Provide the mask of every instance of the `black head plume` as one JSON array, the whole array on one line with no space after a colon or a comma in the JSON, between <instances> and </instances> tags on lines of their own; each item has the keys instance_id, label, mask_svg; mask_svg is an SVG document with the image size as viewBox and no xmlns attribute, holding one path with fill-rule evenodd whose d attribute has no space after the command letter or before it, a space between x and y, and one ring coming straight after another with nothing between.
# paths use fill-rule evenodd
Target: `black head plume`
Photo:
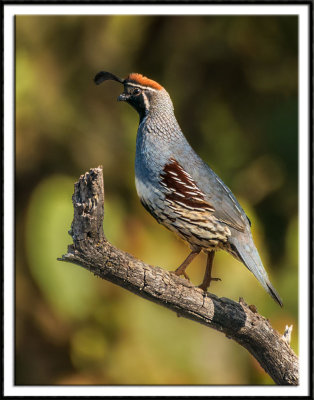
<instances>
[{"instance_id":1,"label":"black head plume","mask_svg":"<svg viewBox=\"0 0 314 400\"><path fill-rule=\"evenodd\" d=\"M98 85L102 83L103 81L110 80L114 80L118 82L123 84L124 82L125 81L121 79L109 72L101 71L98 73L97 73L94 79L94 82Z\"/></svg>"}]
</instances>

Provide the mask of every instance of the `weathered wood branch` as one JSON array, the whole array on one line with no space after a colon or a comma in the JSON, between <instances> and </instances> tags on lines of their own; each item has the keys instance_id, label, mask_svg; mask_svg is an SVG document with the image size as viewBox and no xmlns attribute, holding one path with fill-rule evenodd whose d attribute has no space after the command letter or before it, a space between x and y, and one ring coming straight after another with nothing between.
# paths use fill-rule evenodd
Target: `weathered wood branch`
<instances>
[{"instance_id":1,"label":"weathered wood branch","mask_svg":"<svg viewBox=\"0 0 314 400\"><path fill-rule=\"evenodd\" d=\"M204 292L186 280L158 267L151 266L116 248L106 240L103 230L104 200L103 180L102 167L92 169L80 177L75 185L75 189L72 199L74 207L74 217L70 233L73 239L73 244L68 246L68 253L62 256L59 260L75 263L87 269L102 278L118 285L144 298L164 306L182 316L224 333L228 338L232 339L248 350L277 384L288 385L298 385L298 358L290 347L288 340L272 328L268 320L256 312L255 308L246 304L241 298L239 303L226 298L219 298L213 294Z\"/></svg>"}]
</instances>

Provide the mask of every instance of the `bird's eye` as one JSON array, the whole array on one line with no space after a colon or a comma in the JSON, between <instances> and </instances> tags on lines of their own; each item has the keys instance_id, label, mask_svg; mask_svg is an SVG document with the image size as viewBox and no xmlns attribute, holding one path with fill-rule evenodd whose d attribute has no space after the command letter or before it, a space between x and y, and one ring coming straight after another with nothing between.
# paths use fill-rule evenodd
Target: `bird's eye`
<instances>
[{"instance_id":1,"label":"bird's eye","mask_svg":"<svg viewBox=\"0 0 314 400\"><path fill-rule=\"evenodd\" d=\"M135 88L133 92L133 95L137 95L141 93L141 90L139 88Z\"/></svg>"}]
</instances>

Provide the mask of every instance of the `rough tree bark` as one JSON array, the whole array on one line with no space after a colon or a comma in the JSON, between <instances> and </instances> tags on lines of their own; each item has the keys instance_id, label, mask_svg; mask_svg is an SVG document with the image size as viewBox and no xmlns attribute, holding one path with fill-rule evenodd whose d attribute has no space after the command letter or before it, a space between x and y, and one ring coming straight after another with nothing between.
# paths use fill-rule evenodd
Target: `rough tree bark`
<instances>
[{"instance_id":1,"label":"rough tree bark","mask_svg":"<svg viewBox=\"0 0 314 400\"><path fill-rule=\"evenodd\" d=\"M241 298L238 303L226 298L219 298L213 294L204 292L186 280L158 267L151 266L116 248L106 240L103 230L104 198L102 166L93 169L81 176L79 180L75 185L75 189L72 199L74 207L74 217L70 232L74 243L68 247L68 253L62 256L59 260L77 264L85 268L102 278L120 286L144 298L164 306L180 315L219 331L248 350L277 384L286 385L298 385L298 359L289 344L288 334L281 335L272 328L268 320L259 314L254 306L248 306Z\"/></svg>"}]
</instances>

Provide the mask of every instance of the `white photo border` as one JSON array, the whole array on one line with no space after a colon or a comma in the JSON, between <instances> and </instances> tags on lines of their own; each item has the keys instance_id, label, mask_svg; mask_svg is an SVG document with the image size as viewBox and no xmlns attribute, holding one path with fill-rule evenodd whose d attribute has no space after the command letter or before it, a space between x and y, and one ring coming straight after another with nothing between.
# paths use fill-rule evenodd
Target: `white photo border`
<instances>
[{"instance_id":1,"label":"white photo border","mask_svg":"<svg viewBox=\"0 0 314 400\"><path fill-rule=\"evenodd\" d=\"M146 5L114 4L100 5L82 4L78 5L62 4L57 5L43 4L4 4L4 160L4 308L4 396L123 396L245 396L285 397L296 396L308 396L310 388L309 359L310 355L310 307L309 300L312 296L309 289L310 275L310 243L309 239L310 227L309 202L310 190L309 161L310 133L310 72L309 68L310 58L310 15L312 11L309 3L301 3L255 4L191 4L154 4ZM14 218L15 130L14 114L15 110L15 65L14 20L15 15L50 15L127 15L131 14L144 15L227 15L298 15L299 19L299 267L299 305L299 329L300 385L295 387L279 386L60 386L14 386L14 324L15 302L14 274L15 260Z\"/></svg>"}]
</instances>

